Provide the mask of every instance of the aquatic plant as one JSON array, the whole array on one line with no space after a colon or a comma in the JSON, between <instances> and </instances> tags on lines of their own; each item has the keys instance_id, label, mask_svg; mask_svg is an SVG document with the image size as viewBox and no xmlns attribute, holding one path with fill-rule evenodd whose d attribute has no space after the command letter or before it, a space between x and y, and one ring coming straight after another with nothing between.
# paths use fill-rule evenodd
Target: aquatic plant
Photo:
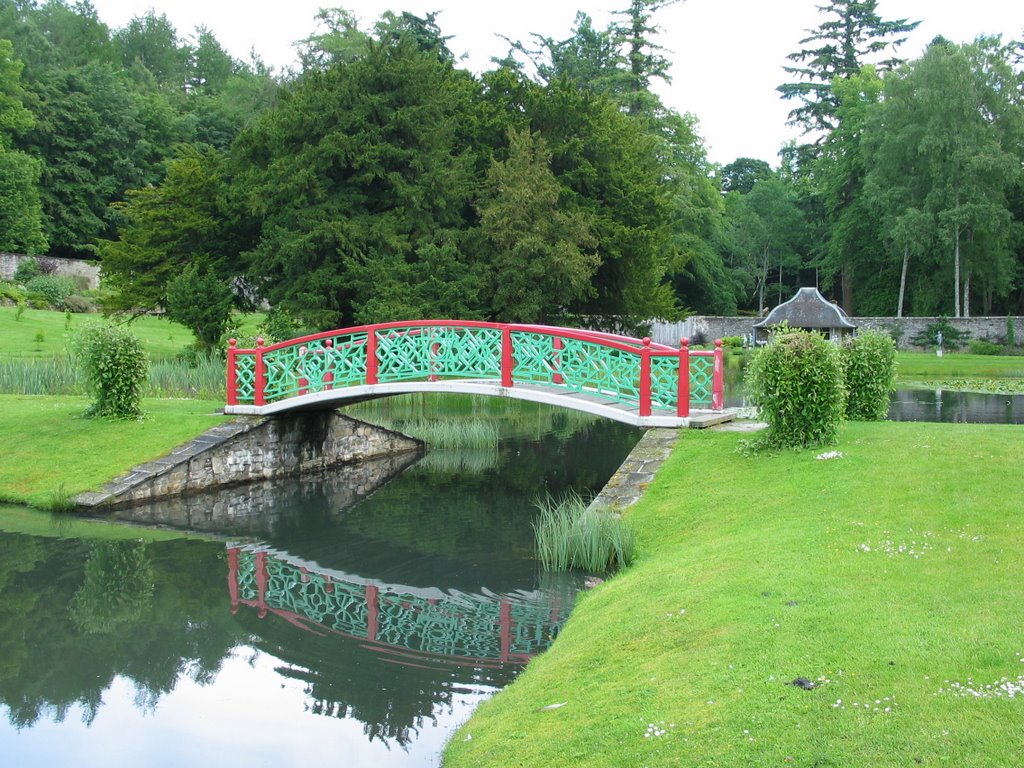
<instances>
[{"instance_id":1,"label":"aquatic plant","mask_svg":"<svg viewBox=\"0 0 1024 768\"><path fill-rule=\"evenodd\" d=\"M498 426L492 421L481 419L414 419L410 420L385 418L374 420L378 425L388 429L392 429L422 440L432 448L454 448L495 449L498 443L499 433Z\"/></svg>"},{"instance_id":2,"label":"aquatic plant","mask_svg":"<svg viewBox=\"0 0 1024 768\"><path fill-rule=\"evenodd\" d=\"M632 530L624 519L612 510L593 507L579 494L570 493L560 498L548 497L535 503L541 512L533 525L539 558L544 570L565 570L576 568L598 573L604 573L629 564L633 556L634 538Z\"/></svg>"}]
</instances>

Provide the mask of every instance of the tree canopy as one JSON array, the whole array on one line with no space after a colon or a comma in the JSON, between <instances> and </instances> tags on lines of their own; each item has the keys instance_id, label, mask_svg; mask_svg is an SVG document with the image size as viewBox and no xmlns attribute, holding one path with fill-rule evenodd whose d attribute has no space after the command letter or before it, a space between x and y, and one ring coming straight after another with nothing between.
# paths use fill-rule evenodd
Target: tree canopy
<instances>
[{"instance_id":1,"label":"tree canopy","mask_svg":"<svg viewBox=\"0 0 1024 768\"><path fill-rule=\"evenodd\" d=\"M783 146L779 166L744 156L719 167L708 161L698 116L666 107L652 87L672 77L658 14L679 0L628 0L602 29L582 10L567 34L509 41L509 54L480 75L464 70L435 13L386 12L366 29L344 8L321 9L296 49L297 69L275 73L257 58L232 58L209 28L181 32L157 9L110 29L85 0L0 0L0 250L100 259L107 311L165 311L193 329L203 346L216 346L227 307L269 303L276 323L304 329L423 316L592 325L638 330L652 318L704 313L762 312L803 285L816 285L850 312L963 314L1024 312L1024 65L1021 42L984 38L961 46L939 38L918 59L902 62L896 52L917 21L882 19L874 1L833 0L821 6L822 21L790 56L780 95L795 104L789 119L804 128L814 143ZM206 312L194 313L186 297L201 294Z\"/></svg>"}]
</instances>

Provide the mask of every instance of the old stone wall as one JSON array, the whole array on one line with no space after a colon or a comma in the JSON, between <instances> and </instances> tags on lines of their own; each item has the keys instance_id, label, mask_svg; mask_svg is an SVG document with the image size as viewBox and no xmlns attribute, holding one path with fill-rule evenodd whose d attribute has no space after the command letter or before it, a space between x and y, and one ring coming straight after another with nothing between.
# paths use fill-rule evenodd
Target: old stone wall
<instances>
[{"instance_id":1,"label":"old stone wall","mask_svg":"<svg viewBox=\"0 0 1024 768\"><path fill-rule=\"evenodd\" d=\"M236 538L269 538L280 528L299 524L297 519L311 508L331 518L340 517L348 509L367 497L421 457L418 451L407 452L355 462L328 469L292 476L219 487L169 497L155 498L112 509L111 516L116 519L137 524L163 526Z\"/></svg>"},{"instance_id":2,"label":"old stone wall","mask_svg":"<svg viewBox=\"0 0 1024 768\"><path fill-rule=\"evenodd\" d=\"M99 266L90 262L75 259L55 258L46 257L50 261L56 264L56 274L72 277L80 277L85 279L90 290L99 287ZM21 261L32 257L20 254L0 253L0 279L12 280L15 273Z\"/></svg>"},{"instance_id":3,"label":"old stone wall","mask_svg":"<svg viewBox=\"0 0 1024 768\"><path fill-rule=\"evenodd\" d=\"M100 492L79 495L76 500L80 507L88 509L124 507L224 486L270 480L398 454L421 451L423 443L410 437L330 411L291 412L273 417L242 418L214 428L164 457L140 466L109 484Z\"/></svg>"},{"instance_id":4,"label":"old stone wall","mask_svg":"<svg viewBox=\"0 0 1024 768\"><path fill-rule=\"evenodd\" d=\"M716 339L732 336L749 336L753 330L753 326L760 318L746 317L692 316L681 322L671 323L658 321L652 324L651 337L653 341L674 346L678 345L680 338L689 338L692 344L710 344ZM937 317L855 317L850 319L859 329L880 331L895 336L899 350L921 349L912 345L911 340L920 332L941 319ZM970 339L987 340L1000 343L1005 340L1007 333L1007 316L993 316L988 317L954 318L946 319L951 326L967 334ZM1024 317L1011 317L1014 326L1017 343L1024 343Z\"/></svg>"}]
</instances>

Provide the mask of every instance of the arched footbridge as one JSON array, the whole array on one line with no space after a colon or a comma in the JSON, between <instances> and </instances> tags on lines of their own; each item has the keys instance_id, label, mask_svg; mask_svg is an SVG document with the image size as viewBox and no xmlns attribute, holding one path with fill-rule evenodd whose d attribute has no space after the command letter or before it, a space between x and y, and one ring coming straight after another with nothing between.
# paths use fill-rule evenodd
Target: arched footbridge
<instances>
[{"instance_id":1,"label":"arched footbridge","mask_svg":"<svg viewBox=\"0 0 1024 768\"><path fill-rule=\"evenodd\" d=\"M685 338L678 348L617 334L549 326L446 320L426 320L385 323L328 331L265 346L259 339L255 348L242 350L232 339L227 354L227 413L268 415L295 409L332 408L350 402L414 392L451 392L517 398L579 410L643 427L686 427L696 412L722 411L724 402L721 340L710 351L691 350Z\"/></svg>"}]
</instances>

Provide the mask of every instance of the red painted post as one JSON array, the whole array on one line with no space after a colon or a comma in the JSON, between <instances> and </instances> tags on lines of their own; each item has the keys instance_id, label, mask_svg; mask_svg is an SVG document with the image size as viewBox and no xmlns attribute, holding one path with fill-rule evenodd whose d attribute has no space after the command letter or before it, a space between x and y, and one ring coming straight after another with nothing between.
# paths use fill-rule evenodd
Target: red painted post
<instances>
[{"instance_id":1,"label":"red painted post","mask_svg":"<svg viewBox=\"0 0 1024 768\"><path fill-rule=\"evenodd\" d=\"M561 385L565 383L562 374L559 372L561 368L561 351L564 347L564 343L561 337L555 336L553 339L553 347L554 351L553 358L553 363L554 373L552 379L552 383L556 385Z\"/></svg>"},{"instance_id":2,"label":"red painted post","mask_svg":"<svg viewBox=\"0 0 1024 768\"><path fill-rule=\"evenodd\" d=\"M237 614L239 606L238 562L238 556L239 552L238 548L230 548L227 552L228 566L229 570L228 575L228 587L232 614Z\"/></svg>"},{"instance_id":3,"label":"red painted post","mask_svg":"<svg viewBox=\"0 0 1024 768\"><path fill-rule=\"evenodd\" d=\"M677 396L677 416L683 418L688 417L690 408L690 365L689 342L688 338L680 338Z\"/></svg>"},{"instance_id":4,"label":"red painted post","mask_svg":"<svg viewBox=\"0 0 1024 768\"><path fill-rule=\"evenodd\" d=\"M230 338L227 352L226 365L227 379L226 383L227 405L238 405L237 389L236 350L237 340L234 338Z\"/></svg>"},{"instance_id":5,"label":"red painted post","mask_svg":"<svg viewBox=\"0 0 1024 768\"><path fill-rule=\"evenodd\" d=\"M715 340L712 400L712 410L722 410L724 407L724 380L723 343L721 339Z\"/></svg>"},{"instance_id":6,"label":"red painted post","mask_svg":"<svg viewBox=\"0 0 1024 768\"><path fill-rule=\"evenodd\" d=\"M513 387L513 370L514 366L511 331L508 325L502 326L501 375L501 386L508 388Z\"/></svg>"},{"instance_id":7,"label":"red painted post","mask_svg":"<svg viewBox=\"0 0 1024 768\"><path fill-rule=\"evenodd\" d=\"M371 641L376 641L379 627L378 617L379 615L379 588L373 585L367 585L365 589L365 597L367 604L367 639Z\"/></svg>"},{"instance_id":8,"label":"red painted post","mask_svg":"<svg viewBox=\"0 0 1024 768\"><path fill-rule=\"evenodd\" d=\"M263 352L264 339L258 338L256 341L254 381L254 405L259 406L265 405L265 395L266 373Z\"/></svg>"},{"instance_id":9,"label":"red painted post","mask_svg":"<svg viewBox=\"0 0 1024 768\"><path fill-rule=\"evenodd\" d=\"M430 345L430 364L429 364L431 373L428 377L428 381L435 382L439 380L439 377L436 373L437 368L436 359L440 350L440 343L435 342Z\"/></svg>"},{"instance_id":10,"label":"red painted post","mask_svg":"<svg viewBox=\"0 0 1024 768\"><path fill-rule=\"evenodd\" d=\"M367 332L367 338L365 347L366 351L366 385L374 385L378 383L377 337L375 328L370 327Z\"/></svg>"},{"instance_id":11,"label":"red painted post","mask_svg":"<svg viewBox=\"0 0 1024 768\"><path fill-rule=\"evenodd\" d=\"M324 374L323 378L324 390L332 390L334 378L333 369L333 357L330 355L333 350L333 340L329 339L324 341L324 353L330 361L326 367L327 369Z\"/></svg>"},{"instance_id":12,"label":"red painted post","mask_svg":"<svg viewBox=\"0 0 1024 768\"><path fill-rule=\"evenodd\" d=\"M643 340L643 347L640 353L640 372L639 413L640 417L646 417L651 415L651 364L650 360L651 348L651 339L646 337Z\"/></svg>"},{"instance_id":13,"label":"red painted post","mask_svg":"<svg viewBox=\"0 0 1024 768\"><path fill-rule=\"evenodd\" d=\"M303 374L298 380L298 392L299 396L308 394L308 387L309 385L308 380ZM302 368L302 359L308 352L307 346L300 346L298 354L300 359L300 372Z\"/></svg>"}]
</instances>

